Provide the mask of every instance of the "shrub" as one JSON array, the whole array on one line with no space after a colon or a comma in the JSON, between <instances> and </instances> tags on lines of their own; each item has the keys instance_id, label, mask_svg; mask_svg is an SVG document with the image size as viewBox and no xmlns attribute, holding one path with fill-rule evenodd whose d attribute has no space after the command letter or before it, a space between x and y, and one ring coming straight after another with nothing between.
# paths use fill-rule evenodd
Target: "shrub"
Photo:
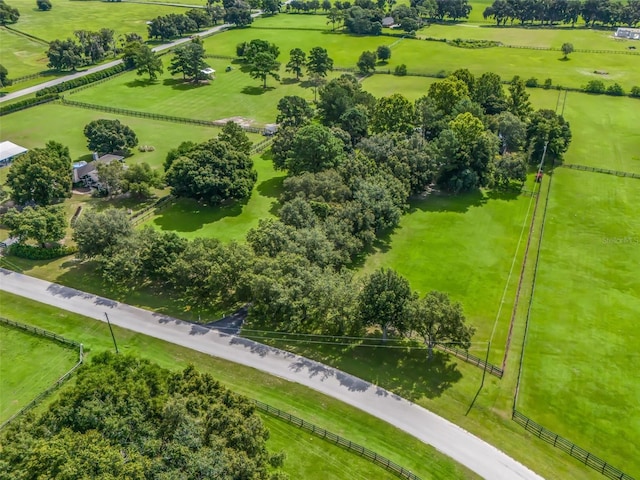
<instances>
[{"instance_id":1,"label":"shrub","mask_svg":"<svg viewBox=\"0 0 640 480\"><path fill-rule=\"evenodd\" d=\"M47 11L51 10L52 6L50 0L36 0L36 3L39 10L43 11Z\"/></svg>"},{"instance_id":2,"label":"shrub","mask_svg":"<svg viewBox=\"0 0 640 480\"><path fill-rule=\"evenodd\" d=\"M151 152L155 151L155 147L150 145L140 145L137 149L141 152Z\"/></svg>"},{"instance_id":3,"label":"shrub","mask_svg":"<svg viewBox=\"0 0 640 480\"><path fill-rule=\"evenodd\" d=\"M635 86L631 88L630 95L631 97L640 98L640 86Z\"/></svg>"},{"instance_id":4,"label":"shrub","mask_svg":"<svg viewBox=\"0 0 640 480\"><path fill-rule=\"evenodd\" d=\"M474 49L483 48L487 48L496 47L501 45L501 43L497 41L483 40L462 39L458 39L460 38L449 41L448 43L457 47L462 48Z\"/></svg>"},{"instance_id":5,"label":"shrub","mask_svg":"<svg viewBox=\"0 0 640 480\"><path fill-rule=\"evenodd\" d=\"M537 78L533 77L525 81L526 88L527 87L534 88L539 86L539 84Z\"/></svg>"},{"instance_id":6,"label":"shrub","mask_svg":"<svg viewBox=\"0 0 640 480\"><path fill-rule=\"evenodd\" d=\"M39 97L55 93L59 93L92 83L102 79L110 77L126 70L126 66L122 63L98 72L95 72L86 76L63 82L57 85L46 88L37 92L35 97Z\"/></svg>"},{"instance_id":7,"label":"shrub","mask_svg":"<svg viewBox=\"0 0 640 480\"><path fill-rule=\"evenodd\" d=\"M626 95L624 90L618 83L614 83L607 88L606 93L607 95L616 96L622 96Z\"/></svg>"},{"instance_id":8,"label":"shrub","mask_svg":"<svg viewBox=\"0 0 640 480\"><path fill-rule=\"evenodd\" d=\"M546 78L544 82L543 88L548 89L550 89L552 85L552 79L550 78Z\"/></svg>"},{"instance_id":9,"label":"shrub","mask_svg":"<svg viewBox=\"0 0 640 480\"><path fill-rule=\"evenodd\" d=\"M38 96L19 101L8 105L0 105L0 116L6 115L10 113L22 110L29 107L52 101L60 97L57 93L50 93L47 95Z\"/></svg>"},{"instance_id":10,"label":"shrub","mask_svg":"<svg viewBox=\"0 0 640 480\"><path fill-rule=\"evenodd\" d=\"M402 64L395 67L395 69L394 74L398 76L406 76L407 74L407 68L406 64Z\"/></svg>"},{"instance_id":11,"label":"shrub","mask_svg":"<svg viewBox=\"0 0 640 480\"><path fill-rule=\"evenodd\" d=\"M21 258L36 260L45 260L57 258L73 254L77 252L77 247L72 247L61 245L57 245L50 248L43 248L35 246L18 243L10 246L7 252L11 255Z\"/></svg>"},{"instance_id":12,"label":"shrub","mask_svg":"<svg viewBox=\"0 0 640 480\"><path fill-rule=\"evenodd\" d=\"M584 89L585 92L595 94L601 94L605 93L606 89L604 83L600 80L592 80L587 83L587 84Z\"/></svg>"}]
</instances>

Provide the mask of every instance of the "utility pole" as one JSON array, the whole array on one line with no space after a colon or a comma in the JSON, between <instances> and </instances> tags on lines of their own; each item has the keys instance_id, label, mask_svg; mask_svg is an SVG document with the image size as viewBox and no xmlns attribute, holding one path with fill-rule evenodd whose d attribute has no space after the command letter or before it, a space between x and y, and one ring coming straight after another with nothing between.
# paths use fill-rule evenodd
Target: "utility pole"
<instances>
[{"instance_id":1,"label":"utility pole","mask_svg":"<svg viewBox=\"0 0 640 480\"><path fill-rule=\"evenodd\" d=\"M109 318L106 312L104 312L109 328L112 338L115 347L116 353L116 354L120 354L119 353L118 347L116 341Z\"/></svg>"}]
</instances>

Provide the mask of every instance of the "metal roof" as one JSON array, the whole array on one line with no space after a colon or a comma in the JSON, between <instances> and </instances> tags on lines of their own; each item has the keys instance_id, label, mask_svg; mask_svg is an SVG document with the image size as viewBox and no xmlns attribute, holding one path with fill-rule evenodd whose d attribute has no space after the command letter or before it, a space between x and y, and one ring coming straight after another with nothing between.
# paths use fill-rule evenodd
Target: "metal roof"
<instances>
[{"instance_id":1,"label":"metal roof","mask_svg":"<svg viewBox=\"0 0 640 480\"><path fill-rule=\"evenodd\" d=\"M21 146L15 144L9 141L4 141L0 143L0 162L10 159L15 156L24 153L29 150Z\"/></svg>"}]
</instances>

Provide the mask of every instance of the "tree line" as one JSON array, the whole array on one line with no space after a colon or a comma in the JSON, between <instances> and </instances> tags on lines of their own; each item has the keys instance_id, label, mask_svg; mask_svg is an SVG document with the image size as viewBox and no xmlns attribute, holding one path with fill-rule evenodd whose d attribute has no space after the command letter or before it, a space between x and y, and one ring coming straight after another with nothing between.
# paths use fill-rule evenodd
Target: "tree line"
<instances>
[{"instance_id":1,"label":"tree line","mask_svg":"<svg viewBox=\"0 0 640 480\"><path fill-rule=\"evenodd\" d=\"M228 390L210 376L199 372L192 366L177 372L172 372L146 360L104 352L93 355L91 364L80 369L73 385L64 389L59 398L40 413L24 416L13 423L3 432L0 454L0 476L7 479L40 478L122 478L136 480L180 478L214 478L226 480L243 478L261 480L284 480L289 477L280 469L286 457L285 452L270 453L266 445L269 433L250 400Z\"/></svg>"},{"instance_id":2,"label":"tree line","mask_svg":"<svg viewBox=\"0 0 640 480\"><path fill-rule=\"evenodd\" d=\"M523 25L538 22L543 25L553 25L559 23L570 24L574 26L581 17L588 28L598 24L605 26L626 25L630 27L636 26L640 21L640 0L628 0L624 1L610 0L557 0L550 2L539 0L495 0L492 5L488 6L483 13L484 18L493 18L498 25L512 24L517 20Z\"/></svg>"},{"instance_id":3,"label":"tree line","mask_svg":"<svg viewBox=\"0 0 640 480\"><path fill-rule=\"evenodd\" d=\"M83 30L78 30L74 32L75 40L71 38L63 40L57 39L51 42L46 53L49 61L48 67L58 70L70 70L74 71L79 67L99 63L109 56L115 57L122 51L118 45L112 29L103 28L95 32ZM135 34L127 34L122 40L122 42L127 42L131 39L139 36Z\"/></svg>"}]
</instances>

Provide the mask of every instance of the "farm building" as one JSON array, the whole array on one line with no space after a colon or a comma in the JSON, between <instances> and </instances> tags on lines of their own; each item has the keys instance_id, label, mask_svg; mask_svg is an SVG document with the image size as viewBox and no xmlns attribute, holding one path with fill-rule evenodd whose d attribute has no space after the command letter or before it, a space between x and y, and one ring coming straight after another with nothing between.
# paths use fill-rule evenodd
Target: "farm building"
<instances>
[{"instance_id":1,"label":"farm building","mask_svg":"<svg viewBox=\"0 0 640 480\"><path fill-rule=\"evenodd\" d=\"M382 26L385 27L392 27L395 23L394 18L390 16L389 16L382 18Z\"/></svg>"},{"instance_id":2,"label":"farm building","mask_svg":"<svg viewBox=\"0 0 640 480\"><path fill-rule=\"evenodd\" d=\"M635 40L640 40L640 28L618 28L615 34L615 38L623 38Z\"/></svg>"},{"instance_id":3,"label":"farm building","mask_svg":"<svg viewBox=\"0 0 640 480\"><path fill-rule=\"evenodd\" d=\"M13 143L9 141L4 141L0 143L0 166L5 166L12 162L13 159L29 150L23 147Z\"/></svg>"},{"instance_id":4,"label":"farm building","mask_svg":"<svg viewBox=\"0 0 640 480\"><path fill-rule=\"evenodd\" d=\"M79 162L73 165L73 184L82 183L85 187L101 189L101 186L97 170L97 166L100 164L108 164L114 161L123 161L124 157L115 155L107 154L89 163L85 162Z\"/></svg>"}]
</instances>

